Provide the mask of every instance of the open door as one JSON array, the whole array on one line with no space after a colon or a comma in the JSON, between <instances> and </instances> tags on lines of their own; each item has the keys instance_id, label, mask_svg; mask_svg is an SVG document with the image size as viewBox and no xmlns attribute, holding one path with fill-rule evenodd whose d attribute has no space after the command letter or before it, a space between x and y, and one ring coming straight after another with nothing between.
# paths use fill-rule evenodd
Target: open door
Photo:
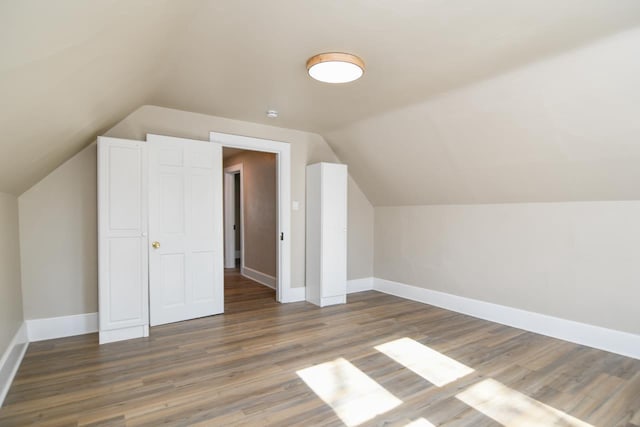
<instances>
[{"instance_id":1,"label":"open door","mask_svg":"<svg viewBox=\"0 0 640 427\"><path fill-rule=\"evenodd\" d=\"M144 142L103 137L98 137L98 266L99 296L99 344L128 339L149 336L148 316L147 241L147 191L146 146Z\"/></svg>"},{"instance_id":2,"label":"open door","mask_svg":"<svg viewBox=\"0 0 640 427\"><path fill-rule=\"evenodd\" d=\"M222 313L224 309L222 206L223 189L222 184L222 158L221 147L215 143L154 135L147 135L149 159L149 287L150 326L158 325Z\"/></svg>"}]
</instances>

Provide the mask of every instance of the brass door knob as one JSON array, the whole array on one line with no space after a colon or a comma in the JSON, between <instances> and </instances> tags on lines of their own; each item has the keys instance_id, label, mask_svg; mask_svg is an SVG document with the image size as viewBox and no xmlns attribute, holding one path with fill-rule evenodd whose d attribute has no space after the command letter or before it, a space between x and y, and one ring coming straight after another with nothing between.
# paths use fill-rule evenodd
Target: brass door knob
<instances>
[{"instance_id":1,"label":"brass door knob","mask_svg":"<svg viewBox=\"0 0 640 427\"><path fill-rule=\"evenodd\" d=\"M156 249L160 248L160 243L158 241L154 241L152 244L152 247Z\"/></svg>"}]
</instances>

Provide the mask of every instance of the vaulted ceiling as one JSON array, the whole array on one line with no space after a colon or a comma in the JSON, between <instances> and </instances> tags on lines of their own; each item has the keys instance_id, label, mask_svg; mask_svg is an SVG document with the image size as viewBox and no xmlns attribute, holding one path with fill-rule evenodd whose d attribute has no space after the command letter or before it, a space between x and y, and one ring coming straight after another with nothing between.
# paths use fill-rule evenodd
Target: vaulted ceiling
<instances>
[{"instance_id":1,"label":"vaulted ceiling","mask_svg":"<svg viewBox=\"0 0 640 427\"><path fill-rule=\"evenodd\" d=\"M5 0L0 7L0 191L19 194L139 106L149 104L316 132L327 139L374 204L462 203L640 198L640 186L628 183L637 177L640 130L633 115L639 100L640 1L634 0L381 0L266 1L220 0L59 0L55 1ZM348 51L363 57L368 68L362 80L344 85L328 85L313 81L305 74L305 59L323 51ZM279 109L280 117L274 121L265 117L266 109Z\"/></svg>"}]
</instances>

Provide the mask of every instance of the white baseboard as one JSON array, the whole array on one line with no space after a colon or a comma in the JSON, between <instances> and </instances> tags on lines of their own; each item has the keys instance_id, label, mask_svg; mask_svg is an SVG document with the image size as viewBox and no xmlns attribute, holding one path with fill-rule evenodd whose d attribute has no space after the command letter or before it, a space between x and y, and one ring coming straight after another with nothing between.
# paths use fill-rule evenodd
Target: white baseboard
<instances>
[{"instance_id":1,"label":"white baseboard","mask_svg":"<svg viewBox=\"0 0 640 427\"><path fill-rule=\"evenodd\" d=\"M241 266L241 275L273 289L277 288L276 287L276 277L272 276L266 274L245 266Z\"/></svg>"},{"instance_id":2,"label":"white baseboard","mask_svg":"<svg viewBox=\"0 0 640 427\"><path fill-rule=\"evenodd\" d=\"M368 277L366 278L353 279L347 281L347 294L365 291L374 290L374 277Z\"/></svg>"},{"instance_id":3,"label":"white baseboard","mask_svg":"<svg viewBox=\"0 0 640 427\"><path fill-rule=\"evenodd\" d=\"M29 342L28 340L26 324L23 322L16 332L13 338L5 350L0 359L0 407L1 407L7 394L24 356L26 352Z\"/></svg>"},{"instance_id":4,"label":"white baseboard","mask_svg":"<svg viewBox=\"0 0 640 427\"><path fill-rule=\"evenodd\" d=\"M87 313L83 314L50 318L32 319L26 320L29 341L32 342L91 333L98 331L98 313Z\"/></svg>"},{"instance_id":5,"label":"white baseboard","mask_svg":"<svg viewBox=\"0 0 640 427\"><path fill-rule=\"evenodd\" d=\"M114 342L138 338L147 337L149 336L149 325L139 325L141 326L136 326L111 330L105 330L99 331L99 343L100 345L109 343Z\"/></svg>"},{"instance_id":6,"label":"white baseboard","mask_svg":"<svg viewBox=\"0 0 640 427\"><path fill-rule=\"evenodd\" d=\"M324 307L341 304L346 304L347 301L346 294L344 295L325 297L319 297L316 299L311 298L307 299L307 302L311 303L319 307Z\"/></svg>"},{"instance_id":7,"label":"white baseboard","mask_svg":"<svg viewBox=\"0 0 640 427\"><path fill-rule=\"evenodd\" d=\"M378 278L374 278L374 289L381 292L424 303L487 320L529 331L583 345L638 359L640 359L640 335L610 329L505 306L431 290Z\"/></svg>"},{"instance_id":8,"label":"white baseboard","mask_svg":"<svg viewBox=\"0 0 640 427\"><path fill-rule=\"evenodd\" d=\"M242 276L246 277L272 289L276 289L277 279L274 277L245 266L241 266L240 272ZM289 288L280 296L280 303L286 303L305 301L305 287Z\"/></svg>"},{"instance_id":9,"label":"white baseboard","mask_svg":"<svg viewBox=\"0 0 640 427\"><path fill-rule=\"evenodd\" d=\"M305 301L305 295L306 289L303 285L303 287L297 287L288 289L285 297L280 299L282 303L289 303Z\"/></svg>"}]
</instances>

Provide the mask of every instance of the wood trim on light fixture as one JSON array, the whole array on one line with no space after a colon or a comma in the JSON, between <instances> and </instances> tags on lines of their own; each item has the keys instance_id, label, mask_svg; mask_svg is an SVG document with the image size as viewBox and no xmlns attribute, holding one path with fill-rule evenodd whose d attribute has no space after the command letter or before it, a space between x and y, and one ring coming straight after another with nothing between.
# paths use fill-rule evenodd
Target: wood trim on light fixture
<instances>
[{"instance_id":1,"label":"wood trim on light fixture","mask_svg":"<svg viewBox=\"0 0 640 427\"><path fill-rule=\"evenodd\" d=\"M315 55L308 59L306 65L308 71L315 65L325 62L345 62L353 64L359 67L364 73L365 69L365 65L363 60L357 56L348 53L334 52L328 52Z\"/></svg>"}]
</instances>

